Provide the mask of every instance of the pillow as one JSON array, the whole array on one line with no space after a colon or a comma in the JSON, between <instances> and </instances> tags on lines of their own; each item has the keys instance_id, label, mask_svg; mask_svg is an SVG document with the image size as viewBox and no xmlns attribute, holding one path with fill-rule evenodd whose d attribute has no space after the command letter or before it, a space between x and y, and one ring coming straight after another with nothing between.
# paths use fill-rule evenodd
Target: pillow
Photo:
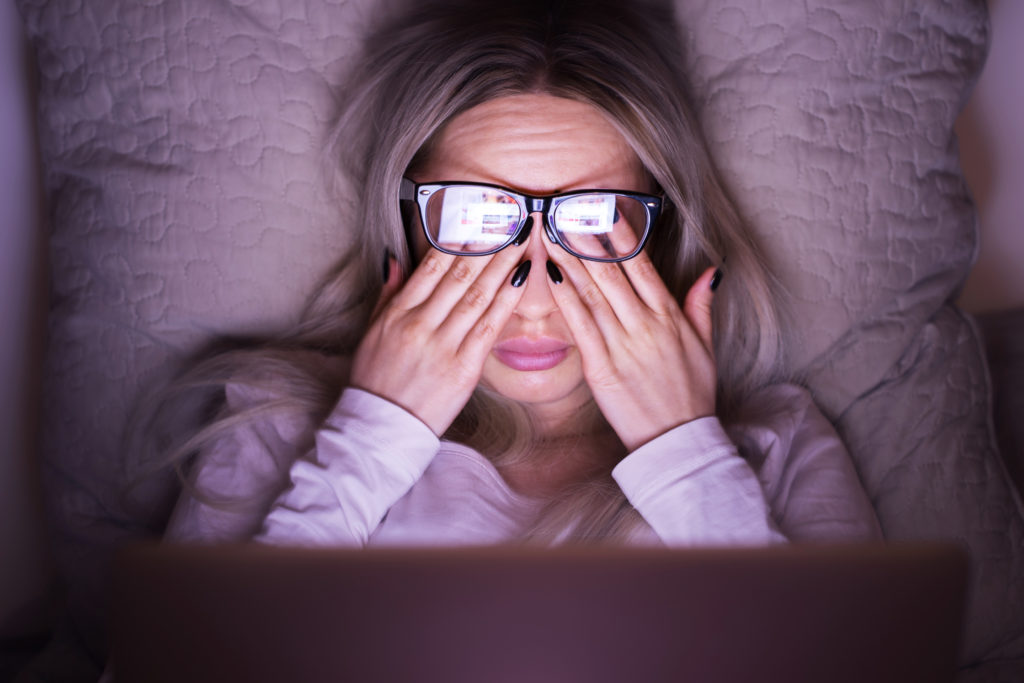
<instances>
[{"instance_id":1,"label":"pillow","mask_svg":"<svg viewBox=\"0 0 1024 683\"><path fill-rule=\"evenodd\" d=\"M675 3L686 29L689 65L708 137L728 181L790 298L794 314L787 336L791 365L811 378L820 404L835 416L876 384L932 315L949 300L967 275L975 249L974 212L961 172L951 129L984 58L988 26L985 12L970 0L918 3L913 11L885 2L689 1Z\"/></svg>"},{"instance_id":2,"label":"pillow","mask_svg":"<svg viewBox=\"0 0 1024 683\"><path fill-rule=\"evenodd\" d=\"M851 3L838 0L676 0L698 112L731 192L759 238L787 301L789 366L804 379L847 440L889 537L960 539L970 550L974 567L963 663L1024 656L1023 517L998 464L988 427L987 380L974 333L948 302L964 279L974 252L974 213L960 174L951 127L983 58L988 36L984 6L970 0L933 0L908 9L882 2ZM50 502L66 572L86 604L94 604L110 545L137 532L139 521L116 503L121 473L118 430L136 397L212 337L278 330L292 323L308 292L341 252L340 213L319 191L318 154L339 94L334 87L375 4L372 0L146 0L93 0L73 8L48 0L17 0L39 56L41 144L51 218L52 287L44 451Z\"/></svg>"},{"instance_id":3,"label":"pillow","mask_svg":"<svg viewBox=\"0 0 1024 683\"><path fill-rule=\"evenodd\" d=\"M121 427L137 398L177 371L185 358L216 336L266 333L293 324L309 291L338 257L345 243L336 208L320 193L320 152L325 130L337 110L335 79L358 44L363 11L373 3L320 0L305 2L198 0L99 0L81 3L28 0L18 3L38 57L40 147L50 219L50 311L41 444L49 515L55 529L55 557L69 583L72 608L91 649L101 651L102 598L110 548L151 521L120 504L133 456L121 452ZM156 490L152 509L142 516L158 519L169 492Z\"/></svg>"},{"instance_id":4,"label":"pillow","mask_svg":"<svg viewBox=\"0 0 1024 683\"><path fill-rule=\"evenodd\" d=\"M965 544L971 555L972 570L962 663L1024 656L1024 514L998 456L990 425L991 401L983 353L970 323L950 305L966 277L976 250L975 212L960 170L953 125L982 64L989 39L984 4L966 0L896 3L676 0L677 11L685 32L688 63L708 141L740 208L754 229L788 299L791 315L784 335L792 369L804 379L845 439L888 539L953 539Z\"/></svg>"}]
</instances>

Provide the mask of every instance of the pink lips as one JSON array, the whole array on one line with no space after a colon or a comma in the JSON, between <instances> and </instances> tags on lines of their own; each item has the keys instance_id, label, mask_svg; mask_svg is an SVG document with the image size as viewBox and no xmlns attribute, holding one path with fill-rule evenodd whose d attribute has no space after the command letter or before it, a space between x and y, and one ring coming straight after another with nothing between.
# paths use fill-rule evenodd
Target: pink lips
<instances>
[{"instance_id":1,"label":"pink lips","mask_svg":"<svg viewBox=\"0 0 1024 683\"><path fill-rule=\"evenodd\" d=\"M538 371L545 370L555 367L565 359L569 350L569 345L562 341L556 339L544 337L534 340L524 337L516 337L497 344L493 349L493 354L505 365L515 370L522 371Z\"/></svg>"}]
</instances>

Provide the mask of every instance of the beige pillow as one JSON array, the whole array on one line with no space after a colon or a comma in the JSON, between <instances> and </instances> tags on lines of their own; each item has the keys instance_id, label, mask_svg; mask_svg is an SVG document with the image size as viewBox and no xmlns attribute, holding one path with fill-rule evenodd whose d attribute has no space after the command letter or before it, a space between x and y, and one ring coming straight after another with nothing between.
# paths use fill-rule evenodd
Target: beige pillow
<instances>
[{"instance_id":1,"label":"beige pillow","mask_svg":"<svg viewBox=\"0 0 1024 683\"><path fill-rule=\"evenodd\" d=\"M902 3L676 0L687 37L687 52L706 132L735 197L752 226L790 298L791 314L786 336L792 369L804 376L824 411L839 423L888 539L953 539L969 547L973 569L962 662L1024 656L1024 572L1024 516L997 454L989 422L990 391L982 352L970 323L950 304L966 277L976 249L975 214L960 168L952 126L982 65L988 40L987 16L983 4L969 1Z\"/></svg>"}]
</instances>

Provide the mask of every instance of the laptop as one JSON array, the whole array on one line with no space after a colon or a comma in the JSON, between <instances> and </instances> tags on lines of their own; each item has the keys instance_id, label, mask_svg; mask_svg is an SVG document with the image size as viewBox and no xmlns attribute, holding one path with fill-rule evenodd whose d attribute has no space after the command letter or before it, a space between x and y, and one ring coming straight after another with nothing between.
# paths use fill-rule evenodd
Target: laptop
<instances>
[{"instance_id":1,"label":"laptop","mask_svg":"<svg viewBox=\"0 0 1024 683\"><path fill-rule=\"evenodd\" d=\"M954 680L964 603L968 556L960 547L941 544L870 545L681 550L613 547L336 550L269 547L144 545L125 549L116 557L111 636L114 676L119 683L175 681L320 682L570 683L699 681L704 682L776 681L933 683Z\"/></svg>"}]
</instances>

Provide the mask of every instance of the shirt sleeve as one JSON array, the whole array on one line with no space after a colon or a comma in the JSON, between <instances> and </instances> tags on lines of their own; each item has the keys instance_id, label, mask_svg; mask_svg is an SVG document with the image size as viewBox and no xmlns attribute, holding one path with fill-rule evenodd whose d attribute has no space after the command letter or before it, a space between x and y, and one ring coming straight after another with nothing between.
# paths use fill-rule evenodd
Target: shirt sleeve
<instances>
[{"instance_id":1,"label":"shirt sleeve","mask_svg":"<svg viewBox=\"0 0 1024 683\"><path fill-rule=\"evenodd\" d=\"M315 426L312 417L292 411L266 409L281 397L266 389L246 384L228 383L225 388L225 428L202 447L190 467L188 475L164 533L165 540L173 542L211 543L247 541L261 528L264 517L274 501L289 484L288 473L292 463L308 449Z\"/></svg>"},{"instance_id":2,"label":"shirt sleeve","mask_svg":"<svg viewBox=\"0 0 1024 683\"><path fill-rule=\"evenodd\" d=\"M326 422L318 430L310 417L271 409L229 427L198 454L163 536L166 541L208 543L247 541L254 538L269 543L363 545L388 509L418 479L440 446L437 437L419 420L401 408L368 392L346 388ZM226 385L227 414L235 416L273 401L276 397L266 391L239 384Z\"/></svg>"},{"instance_id":3,"label":"shirt sleeve","mask_svg":"<svg viewBox=\"0 0 1024 683\"><path fill-rule=\"evenodd\" d=\"M868 541L882 538L877 518L842 442L803 388L779 384L766 390L758 399L763 403L753 412L759 416L726 432L716 417L698 419L671 430L631 453L613 470L613 476L627 497L664 543L671 546L761 544L785 541Z\"/></svg>"},{"instance_id":4,"label":"shirt sleeve","mask_svg":"<svg viewBox=\"0 0 1024 683\"><path fill-rule=\"evenodd\" d=\"M290 486L274 503L256 540L274 544L364 546L389 509L418 481L439 449L440 441L424 423L397 405L364 391L350 388L344 391L335 409L315 436L315 446L306 456L297 460L290 470Z\"/></svg>"},{"instance_id":5,"label":"shirt sleeve","mask_svg":"<svg viewBox=\"0 0 1024 683\"><path fill-rule=\"evenodd\" d=\"M784 536L775 528L764 494L753 470L739 455L716 417L705 417L682 425L643 445L620 462L613 471L613 476L628 499L664 543L669 546L752 545L785 541Z\"/></svg>"},{"instance_id":6,"label":"shirt sleeve","mask_svg":"<svg viewBox=\"0 0 1024 683\"><path fill-rule=\"evenodd\" d=\"M861 482L853 460L832 425L817 407L806 389L792 385L777 385L766 389L763 402L778 408L762 420L749 422L730 432L756 470L776 522L790 540L804 542L881 541L883 536L874 508Z\"/></svg>"}]
</instances>

